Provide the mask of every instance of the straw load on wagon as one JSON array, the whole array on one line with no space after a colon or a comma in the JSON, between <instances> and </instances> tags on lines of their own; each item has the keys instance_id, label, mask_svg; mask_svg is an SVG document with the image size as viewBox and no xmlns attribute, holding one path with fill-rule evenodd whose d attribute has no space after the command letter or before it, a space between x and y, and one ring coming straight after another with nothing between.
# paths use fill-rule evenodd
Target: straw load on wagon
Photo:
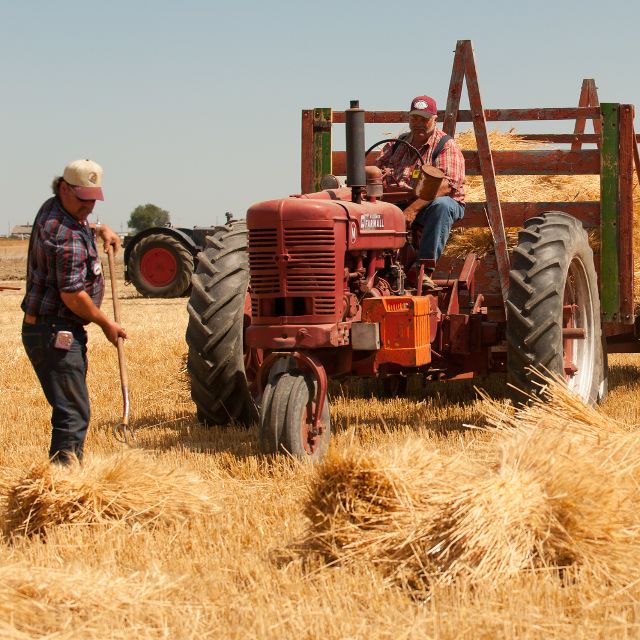
<instances>
[{"instance_id":1,"label":"straw load on wagon","mask_svg":"<svg viewBox=\"0 0 640 640\"><path fill-rule=\"evenodd\" d=\"M549 201L598 201L600 197L600 175L555 175L551 176L539 175L497 175L496 180L499 197L504 202ZM464 258L470 252L475 252L480 259L494 252L494 244L490 229L484 228L453 229L447 245L444 254L454 258ZM509 132L492 131L488 134L490 146L493 151L510 150L529 150L542 149L549 146L538 141L528 140L518 135L514 129ZM465 197L467 202L484 202L486 199L481 176L467 176L465 180ZM637 181L634 177L633 197L634 201L634 246L640 246L640 189ZM472 129L456 134L456 141L462 150L476 150L476 139ZM640 257L634 258L635 280L635 302L640 304ZM506 228L507 244L511 250L518 243L518 228ZM595 253L599 252L599 229L589 229L589 242Z\"/></svg>"}]
</instances>

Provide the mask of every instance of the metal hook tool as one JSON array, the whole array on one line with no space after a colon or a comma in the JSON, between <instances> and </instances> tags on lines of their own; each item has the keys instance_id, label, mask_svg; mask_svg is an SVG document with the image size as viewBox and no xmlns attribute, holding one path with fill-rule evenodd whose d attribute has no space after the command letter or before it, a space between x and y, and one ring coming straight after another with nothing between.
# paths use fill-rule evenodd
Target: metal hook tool
<instances>
[{"instance_id":1,"label":"metal hook tool","mask_svg":"<svg viewBox=\"0 0 640 640\"><path fill-rule=\"evenodd\" d=\"M136 438L134 430L129 425L129 408L128 379L124 351L123 337L118 337L117 342L117 346L119 369L123 401L123 416L121 422L113 426L112 431L114 437L117 441L134 447ZM113 246L109 245L107 253L109 266L111 287L114 311L114 316L116 323L120 324L120 305L116 285Z\"/></svg>"}]
</instances>

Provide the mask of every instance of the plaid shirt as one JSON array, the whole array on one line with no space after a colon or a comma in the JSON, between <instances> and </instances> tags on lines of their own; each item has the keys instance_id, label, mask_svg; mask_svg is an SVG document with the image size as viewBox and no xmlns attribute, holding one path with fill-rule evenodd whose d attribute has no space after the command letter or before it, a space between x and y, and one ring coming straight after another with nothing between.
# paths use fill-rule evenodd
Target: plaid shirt
<instances>
[{"instance_id":1,"label":"plaid shirt","mask_svg":"<svg viewBox=\"0 0 640 640\"><path fill-rule=\"evenodd\" d=\"M21 306L24 312L33 315L50 315L60 317L84 324L88 323L76 315L65 305L60 296L60 292L86 291L97 306L101 304L104 292L104 281L101 265L92 231L86 223L82 224L66 212L58 198L52 197L43 204L34 221L28 259L28 268L26 293Z\"/></svg>"},{"instance_id":2,"label":"plaid shirt","mask_svg":"<svg viewBox=\"0 0 640 640\"><path fill-rule=\"evenodd\" d=\"M449 195L455 200L464 204L464 189L465 169L464 158L461 151L453 139L447 141L433 164L431 159L432 153L438 142L445 134L442 130L436 128L427 142L419 149L424 163L428 165L432 164L443 171L449 183L451 190ZM394 143L390 142L386 144L376 162L377 166L381 168L391 168L393 176L385 176L384 181L385 190L393 191L399 187L403 189L411 189L411 174L417 161L415 153L404 144L398 144L394 152ZM399 137L410 142L411 133L405 133Z\"/></svg>"}]
</instances>

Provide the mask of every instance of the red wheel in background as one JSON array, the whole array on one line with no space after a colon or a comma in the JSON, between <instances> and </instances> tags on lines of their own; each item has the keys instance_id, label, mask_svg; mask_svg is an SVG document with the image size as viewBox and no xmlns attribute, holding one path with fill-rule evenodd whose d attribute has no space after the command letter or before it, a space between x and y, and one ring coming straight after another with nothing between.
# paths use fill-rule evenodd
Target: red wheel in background
<instances>
[{"instance_id":1,"label":"red wheel in background","mask_svg":"<svg viewBox=\"0 0 640 640\"><path fill-rule=\"evenodd\" d=\"M145 280L155 287L165 287L171 283L175 278L178 270L178 265L174 253L165 247L154 247L143 254L140 263L140 270Z\"/></svg>"},{"instance_id":2,"label":"red wheel in background","mask_svg":"<svg viewBox=\"0 0 640 640\"><path fill-rule=\"evenodd\" d=\"M193 257L189 249L176 238L170 235L161 233L155 233L144 237L135 244L129 256L128 265L128 274L131 281L140 293L149 297L162 297L166 298L177 297L188 294L194 267Z\"/></svg>"}]
</instances>

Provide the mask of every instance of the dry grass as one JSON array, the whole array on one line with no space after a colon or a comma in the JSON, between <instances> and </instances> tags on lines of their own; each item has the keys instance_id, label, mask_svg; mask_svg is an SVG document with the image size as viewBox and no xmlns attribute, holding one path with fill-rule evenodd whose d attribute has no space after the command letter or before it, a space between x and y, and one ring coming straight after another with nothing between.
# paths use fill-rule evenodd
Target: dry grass
<instances>
[{"instance_id":1,"label":"dry grass","mask_svg":"<svg viewBox=\"0 0 640 640\"><path fill-rule=\"evenodd\" d=\"M327 568L315 554L298 549L307 527L304 506L318 471L284 460L266 460L255 453L256 431L210 431L199 427L179 376L184 352L185 301L154 301L134 297L124 300L123 311L131 337L127 346L134 422L146 452L163 468L180 468L200 476L221 512L155 527L75 525L51 526L45 541L38 537L15 538L0 545L2 607L0 617L2 637L125 638L133 633L140 638L239 637L416 637L465 638L635 635L638 591L632 584L614 587L574 569L564 572L564 585L553 568L524 573L517 568L527 541L514 545L509 571L488 582L489 573L473 573L463 567L482 566L475 557L448 555L454 580L431 582L428 603L417 602L407 586L420 590L427 586L412 572L412 519L400 510L405 501L435 487L446 497L457 487L460 505L477 505L459 513L458 530L466 533L456 549L502 548L481 528L464 529L466 521L485 521L495 537L502 532L486 514L505 524L503 538L508 540L538 508L533 494L525 510L516 488L531 485L523 473L485 475L486 484L473 484L474 476L489 465L490 435L464 430L463 423L476 423L489 406L467 386L429 386L427 395L416 385L411 399L372 400L346 391L331 398L337 431L330 459L388 460L397 484L411 473L411 492L396 497L388 484L379 485L380 509L368 526L374 531L390 520L385 507L397 500L398 534L404 543L394 550L398 559L406 552L408 560L391 571L382 564L353 556L349 562ZM19 343L19 294L3 292L7 305L0 314L3 371L0 413L1 462L13 477L25 477L35 461L44 460L48 437L48 411ZM87 455L104 456L119 450L106 431L120 417L115 352L92 328L90 382L94 414ZM625 355L612 370L612 399L604 406L608 414L630 424L639 420L637 357ZM354 509L334 544L342 546L363 512ZM438 473L424 462L434 459L451 470ZM489 382L492 396L500 389L499 381ZM343 464L343 475L354 466Z\"/></svg>"},{"instance_id":2,"label":"dry grass","mask_svg":"<svg viewBox=\"0 0 640 640\"><path fill-rule=\"evenodd\" d=\"M114 622L112 637L133 637L125 635L127 620L133 609L138 610L139 621L136 626L151 626L160 609L169 607L180 585L175 579L156 572L139 572L124 576L117 576L101 570L88 570L79 565L62 568L41 568L13 562L0 567L0 632L3 638L22 638L41 637L50 629L60 629L55 636L64 638L81 637L98 637L105 632L104 626L95 626L95 611L100 611ZM188 601L181 606L188 608Z\"/></svg>"},{"instance_id":3,"label":"dry grass","mask_svg":"<svg viewBox=\"0 0 640 640\"><path fill-rule=\"evenodd\" d=\"M25 278L26 265L25 260L28 247L28 241L24 240L16 240L0 239L0 285L3 281L9 285L12 281L21 280Z\"/></svg>"},{"instance_id":4,"label":"dry grass","mask_svg":"<svg viewBox=\"0 0 640 640\"><path fill-rule=\"evenodd\" d=\"M624 567L637 542L618 552L619 564L607 562L608 581L591 559L598 545L586 545L561 575L555 566L528 571L519 569L527 539L518 537L504 575L488 571L496 562L485 553L465 556L462 550L500 548L539 510L533 493L525 510L517 489L546 474L560 450L546 445L537 457L529 454L536 441L503 450L515 472L497 474L500 457L491 432L466 429L464 424L481 424L491 405L466 384L422 386L412 380L409 398L371 399L365 387L335 387L331 400L335 431L330 460L370 461L369 483L380 462L393 459L394 483L413 477L406 494L394 494L390 485L380 481L380 504L367 536L389 522L386 509L395 503L405 546L393 551L408 558L390 568L357 555L328 567L322 554L301 547L310 526L305 513L309 494L317 486L319 470L283 458L265 459L256 452L257 429L206 429L199 426L181 376L186 322L185 300L146 300L124 287L122 314L130 336L126 349L130 377L131 415L145 457L161 468L160 478L174 469L198 477L218 510L145 526L132 520L127 523L49 525L46 536L15 536L0 541L0 636L4 638L365 638L593 638L636 637L639 631L640 589L634 579L625 579ZM50 412L20 343L20 292L0 292L0 465L5 486L13 486L47 458ZM442 497L456 495L461 508L455 522L463 537L450 555L435 559L443 572L448 566L452 578L424 579L414 571L410 551L414 521L402 511L407 500L424 496L430 478ZM102 460L122 451L109 435L121 412L116 353L94 326L90 328L89 348L92 419L86 457ZM613 433L634 452L629 429L611 429L610 418L629 426L640 423L640 359L633 354L611 358L610 395L602 410L607 428L585 412L585 428L595 423L598 438ZM617 453L620 470L597 491L569 495L574 500L614 498L625 469L623 446ZM361 502L336 530L335 549L343 547L366 514ZM566 526L574 539L590 519L607 535L606 522L595 509ZM499 397L505 388L499 377L482 383L492 397ZM558 494L554 509L572 514L567 495ZM135 467L126 470L134 493L138 475ZM600 455L591 463L594 475L606 462ZM508 427L507 418L490 413L492 419ZM464 522L485 522L484 527L465 528ZM434 475L433 460L448 470ZM492 525L499 513L504 531ZM576 474L576 469L567 462L561 469ZM350 467L344 462L341 473L347 479ZM483 472L486 484L471 481ZM6 526L7 511L2 505L0 515ZM591 450L593 437L582 434Z\"/></svg>"}]
</instances>

